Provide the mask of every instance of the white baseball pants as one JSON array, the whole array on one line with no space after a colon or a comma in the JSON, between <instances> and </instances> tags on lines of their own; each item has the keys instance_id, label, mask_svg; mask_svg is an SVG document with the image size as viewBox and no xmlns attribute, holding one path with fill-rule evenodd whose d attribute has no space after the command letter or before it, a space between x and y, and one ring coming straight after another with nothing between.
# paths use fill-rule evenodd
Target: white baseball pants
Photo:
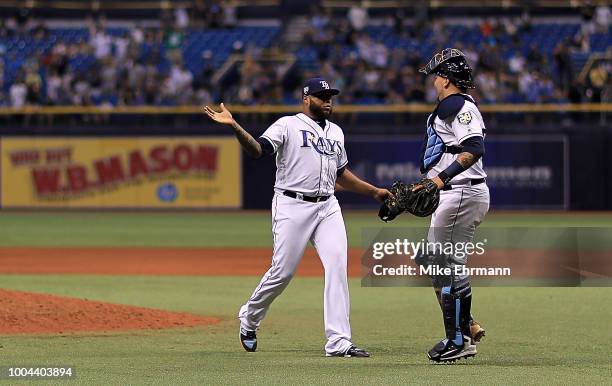
<instances>
[{"instance_id":1,"label":"white baseball pants","mask_svg":"<svg viewBox=\"0 0 612 386\"><path fill-rule=\"evenodd\" d=\"M428 236L428 241L433 242L448 242L461 243L472 242L475 232L476 227L482 222L489 209L489 190L485 182L477 185L453 186L452 190L440 192L440 202L438 207L432 216ZM456 259L463 260L464 265L467 259L467 254L464 259Z\"/></svg>"},{"instance_id":2,"label":"white baseball pants","mask_svg":"<svg viewBox=\"0 0 612 386\"><path fill-rule=\"evenodd\" d=\"M274 241L272 264L270 268L265 274L249 299L241 308L238 316L243 329L253 331L258 327L274 299L283 292L292 278L301 259L308 241L312 242L322 262L325 273L324 300L324 321L327 340L325 351L329 354L345 353L351 346L351 332L349 320L350 304L347 277L347 239L345 227L339 204L334 195L324 202L314 203L300 200L285 196L277 192L272 200L272 226Z\"/></svg>"}]
</instances>

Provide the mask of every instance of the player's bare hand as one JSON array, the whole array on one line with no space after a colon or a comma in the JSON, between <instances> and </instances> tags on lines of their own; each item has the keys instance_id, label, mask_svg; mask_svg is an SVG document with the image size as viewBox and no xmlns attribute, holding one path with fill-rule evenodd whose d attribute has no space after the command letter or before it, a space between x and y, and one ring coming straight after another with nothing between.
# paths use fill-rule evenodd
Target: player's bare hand
<instances>
[{"instance_id":1,"label":"player's bare hand","mask_svg":"<svg viewBox=\"0 0 612 386\"><path fill-rule=\"evenodd\" d=\"M382 202L386 199L389 198L393 198L393 194L389 191L390 190L377 188L374 192L373 196L377 201Z\"/></svg>"},{"instance_id":2,"label":"player's bare hand","mask_svg":"<svg viewBox=\"0 0 612 386\"><path fill-rule=\"evenodd\" d=\"M214 121L222 124L231 125L235 122L233 117L229 110L226 109L223 103L220 104L221 109L221 113L214 110L208 105L203 107L203 111Z\"/></svg>"}]
</instances>

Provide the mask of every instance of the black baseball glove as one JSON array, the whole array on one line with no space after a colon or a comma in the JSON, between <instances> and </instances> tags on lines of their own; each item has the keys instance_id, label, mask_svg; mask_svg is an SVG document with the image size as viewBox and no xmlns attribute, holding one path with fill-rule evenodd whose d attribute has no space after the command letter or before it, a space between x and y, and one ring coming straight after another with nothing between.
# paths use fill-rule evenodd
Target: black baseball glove
<instances>
[{"instance_id":1,"label":"black baseball glove","mask_svg":"<svg viewBox=\"0 0 612 386\"><path fill-rule=\"evenodd\" d=\"M405 211L404 205L406 200L411 194L409 186L400 181L396 181L389 190L394 195L385 200L380 207L378 217L385 222L391 221L397 217L400 214Z\"/></svg>"},{"instance_id":2,"label":"black baseball glove","mask_svg":"<svg viewBox=\"0 0 612 386\"><path fill-rule=\"evenodd\" d=\"M424 178L417 183L411 185L411 190L412 195L406 205L405 210L419 217L426 217L431 215L437 208L439 204L440 195L438 187L431 179ZM420 185L423 187L416 191L412 191L413 187Z\"/></svg>"},{"instance_id":3,"label":"black baseball glove","mask_svg":"<svg viewBox=\"0 0 612 386\"><path fill-rule=\"evenodd\" d=\"M426 178L414 184L407 185L400 181L395 182L390 190L394 197L387 198L380 207L379 214L379 218L386 222L391 221L406 210L416 216L422 217L426 217L432 214L436 209L439 203L439 191L436 185L432 180ZM418 185L422 186L418 191L412 191Z\"/></svg>"}]
</instances>

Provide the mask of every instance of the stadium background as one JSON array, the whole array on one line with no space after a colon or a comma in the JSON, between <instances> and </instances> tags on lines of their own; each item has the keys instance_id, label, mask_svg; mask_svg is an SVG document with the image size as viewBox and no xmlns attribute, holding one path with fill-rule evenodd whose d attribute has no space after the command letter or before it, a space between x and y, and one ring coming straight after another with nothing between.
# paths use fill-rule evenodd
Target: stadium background
<instances>
[{"instance_id":1,"label":"stadium background","mask_svg":"<svg viewBox=\"0 0 612 386\"><path fill-rule=\"evenodd\" d=\"M345 382L350 378L362 383L445 382L452 376L471 377L474 383L513 383L558 381L601 383L609 373L611 333L602 333L612 310L598 299L609 297L609 288L475 288L479 317L493 331L478 357L487 367L467 366L445 372L428 368L421 353L442 331L405 327L439 325L431 289L360 288L358 279L362 229L380 227L374 203L350 193L338 193L345 214L351 252L350 271L355 338L377 354L369 365L337 364L320 358L321 266L310 248L292 285L271 310L258 358L246 357L237 348L234 313L269 264L271 244L269 209L274 178L274 159L250 160L225 128L211 123L200 111L202 104L225 102L241 124L257 136L280 115L297 112L302 79L323 74L342 90L333 118L345 131L351 169L379 186L418 178L418 157L426 116L433 108L433 94L417 70L438 48L460 46L474 63L478 88L475 93L488 128L485 162L493 205L484 227L521 227L539 236L544 228L593 227L608 229L612 224L611 85L610 14L606 2L542 1L227 1L62 1L0 2L0 261L2 344L7 364L75 364L83 381L240 383L245 374L257 382ZM100 317L92 304L52 308L61 301L87 300L182 312L213 318L193 328L157 330L155 322L136 329L112 322L112 312L131 322L144 311L112 311ZM550 329L558 336L573 336L583 344L579 358L571 341L549 341ZM394 227L424 227L425 222L405 216ZM31 298L23 293L62 295L65 299ZM530 260L535 273L547 269Z\"/></svg>"}]
</instances>

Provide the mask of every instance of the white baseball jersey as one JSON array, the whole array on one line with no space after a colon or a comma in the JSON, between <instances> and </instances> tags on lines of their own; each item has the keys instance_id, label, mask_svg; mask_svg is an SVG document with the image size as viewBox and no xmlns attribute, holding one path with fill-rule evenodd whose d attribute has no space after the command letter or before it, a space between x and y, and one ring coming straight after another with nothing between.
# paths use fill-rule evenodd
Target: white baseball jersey
<instances>
[{"instance_id":1,"label":"white baseball jersey","mask_svg":"<svg viewBox=\"0 0 612 386\"><path fill-rule=\"evenodd\" d=\"M324 297L324 322L327 341L325 348L327 354L334 355L346 352L352 345L349 317L350 307L347 274L348 245L344 223L339 203L333 194L338 170L347 165L348 161L344 147L344 136L340 127L326 120L324 128L305 114L282 117L268 128L261 137L270 142L276 155L277 168L274 197L272 203L272 228L274 242L272 264L248 300L240 309L238 316L242 331L254 331L258 329L274 299L282 293L289 283L302 257L306 245L310 241L317 251L325 271ZM301 193L305 196L332 196L323 201L311 202L283 195L285 190Z\"/></svg>"},{"instance_id":2,"label":"white baseball jersey","mask_svg":"<svg viewBox=\"0 0 612 386\"><path fill-rule=\"evenodd\" d=\"M471 137L478 136L485 137L485 127L482 116L477 107L471 100L471 98L467 98L463 106L457 114L444 120L437 116L434 118L432 125L435 132L446 146L459 146L461 142ZM476 179L485 178L486 174L483 168L482 157L472 166L452 179L450 184L460 184L469 179ZM436 176L456 160L458 154L444 153L441 157L439 161L426 175L430 178ZM428 118L429 123L431 114Z\"/></svg>"},{"instance_id":3,"label":"white baseball jersey","mask_svg":"<svg viewBox=\"0 0 612 386\"><path fill-rule=\"evenodd\" d=\"M281 117L264 132L262 136L272 144L276 155L276 164L277 168L275 186L277 192L288 190L301 193L308 196L326 196L334 194L337 171L347 165L348 161L344 145L344 135L340 127L332 122L326 121L325 128L321 128L318 123L303 113Z\"/></svg>"}]
</instances>

